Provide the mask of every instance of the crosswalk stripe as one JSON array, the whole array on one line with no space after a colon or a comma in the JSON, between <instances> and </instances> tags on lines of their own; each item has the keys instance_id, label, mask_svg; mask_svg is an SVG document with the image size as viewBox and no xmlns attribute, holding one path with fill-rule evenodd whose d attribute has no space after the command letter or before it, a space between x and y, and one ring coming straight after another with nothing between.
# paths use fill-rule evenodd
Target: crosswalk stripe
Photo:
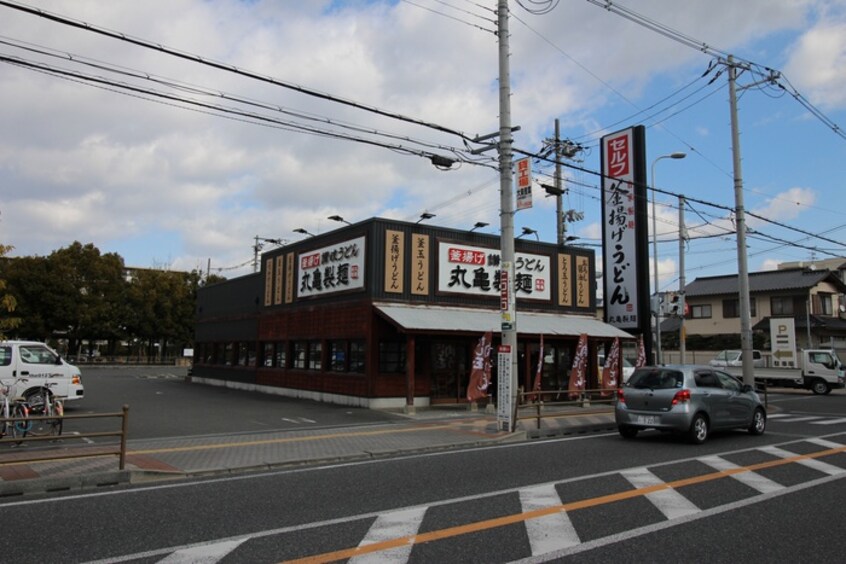
<instances>
[{"instance_id":1,"label":"crosswalk stripe","mask_svg":"<svg viewBox=\"0 0 846 564\"><path fill-rule=\"evenodd\" d=\"M732 478L752 488L761 493L768 493L780 490L784 488L784 486L760 474L750 471L731 474ZM726 471L738 469L740 466L718 456L701 457L699 461L719 471Z\"/></svg>"},{"instance_id":2,"label":"crosswalk stripe","mask_svg":"<svg viewBox=\"0 0 846 564\"><path fill-rule=\"evenodd\" d=\"M535 556L578 545L581 541L566 511L556 513L525 521L525 526L531 546L532 555ZM548 507L561 505L561 501L554 484L545 484L540 486L521 489L519 495L523 512L528 512Z\"/></svg>"},{"instance_id":3,"label":"crosswalk stripe","mask_svg":"<svg viewBox=\"0 0 846 564\"><path fill-rule=\"evenodd\" d=\"M820 438L810 438L806 441L829 448L839 448L843 446L843 444L835 442Z\"/></svg>"},{"instance_id":4,"label":"crosswalk stripe","mask_svg":"<svg viewBox=\"0 0 846 564\"><path fill-rule=\"evenodd\" d=\"M648 493L645 497L652 503L669 519L674 519L701 512L699 508L672 487ZM639 489L665 483L646 468L638 468L620 472L634 487Z\"/></svg>"},{"instance_id":5,"label":"crosswalk stripe","mask_svg":"<svg viewBox=\"0 0 846 564\"><path fill-rule=\"evenodd\" d=\"M391 512L378 516L359 545L360 547L406 537L411 537L417 534L427 509L426 507L415 507L408 509ZM414 544L409 543L402 546L383 551L366 554L350 558L348 562L356 564L372 564L388 562L407 562Z\"/></svg>"},{"instance_id":6,"label":"crosswalk stripe","mask_svg":"<svg viewBox=\"0 0 846 564\"><path fill-rule=\"evenodd\" d=\"M815 459L806 459L797 460L796 462L805 466L832 476L846 473L846 470L828 463ZM760 450L781 458L788 458L795 457L796 454L774 446L768 446L760 448Z\"/></svg>"},{"instance_id":7,"label":"crosswalk stripe","mask_svg":"<svg viewBox=\"0 0 846 564\"><path fill-rule=\"evenodd\" d=\"M182 549L172 553L168 556L157 563L159 564L214 564L220 561L248 538L234 540L209 544Z\"/></svg>"},{"instance_id":8,"label":"crosswalk stripe","mask_svg":"<svg viewBox=\"0 0 846 564\"><path fill-rule=\"evenodd\" d=\"M771 414L768 414L768 420L785 418L790 417L791 417L791 414L787 413L775 413Z\"/></svg>"},{"instance_id":9,"label":"crosswalk stripe","mask_svg":"<svg viewBox=\"0 0 846 564\"><path fill-rule=\"evenodd\" d=\"M820 416L813 416L797 417L789 416L784 418L779 419L779 422L788 422L792 423L796 422L811 421L822 419Z\"/></svg>"},{"instance_id":10,"label":"crosswalk stripe","mask_svg":"<svg viewBox=\"0 0 846 564\"><path fill-rule=\"evenodd\" d=\"M817 421L813 422L813 424L820 425L831 425L835 424L846 423L846 418L837 418L835 419L829 419L821 421Z\"/></svg>"}]
</instances>

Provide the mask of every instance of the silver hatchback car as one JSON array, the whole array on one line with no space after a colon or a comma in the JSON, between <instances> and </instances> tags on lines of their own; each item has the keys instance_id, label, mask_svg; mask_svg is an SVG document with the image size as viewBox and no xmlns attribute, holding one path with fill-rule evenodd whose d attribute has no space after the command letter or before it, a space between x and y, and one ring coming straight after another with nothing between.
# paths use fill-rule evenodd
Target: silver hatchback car
<instances>
[{"instance_id":1,"label":"silver hatchback car","mask_svg":"<svg viewBox=\"0 0 846 564\"><path fill-rule=\"evenodd\" d=\"M619 391L615 409L615 419L620 434L626 438L634 438L640 430L651 428L685 434L692 443L701 444L707 439L711 431L738 428L744 428L754 435L762 435L766 427L766 409L752 386L744 385L736 378L718 369L708 366L686 365L669 365L638 368Z\"/></svg>"}]
</instances>

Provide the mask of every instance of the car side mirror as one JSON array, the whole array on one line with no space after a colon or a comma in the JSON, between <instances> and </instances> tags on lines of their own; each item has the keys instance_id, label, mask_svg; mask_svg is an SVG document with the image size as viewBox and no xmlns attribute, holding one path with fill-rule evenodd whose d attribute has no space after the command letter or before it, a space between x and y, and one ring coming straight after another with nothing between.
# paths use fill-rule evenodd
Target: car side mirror
<instances>
[{"instance_id":1,"label":"car side mirror","mask_svg":"<svg viewBox=\"0 0 846 564\"><path fill-rule=\"evenodd\" d=\"M751 385L747 384L743 384L740 390L744 393L748 393L754 391L754 387Z\"/></svg>"}]
</instances>

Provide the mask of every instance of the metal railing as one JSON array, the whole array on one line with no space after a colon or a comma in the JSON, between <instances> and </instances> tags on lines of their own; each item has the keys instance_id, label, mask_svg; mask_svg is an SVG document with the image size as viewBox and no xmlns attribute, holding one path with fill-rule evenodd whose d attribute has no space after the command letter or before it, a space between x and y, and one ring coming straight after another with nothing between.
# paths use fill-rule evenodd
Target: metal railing
<instances>
[{"instance_id":1,"label":"metal railing","mask_svg":"<svg viewBox=\"0 0 846 564\"><path fill-rule=\"evenodd\" d=\"M23 444L33 442L43 442L70 439L80 439L104 437L121 437L117 451L111 452L109 448L87 447L83 449L76 449L72 452L46 451L33 452L31 456L19 456L20 450L15 453L14 462L44 462L67 459L112 456L119 456L119 470L125 469L129 405L123 405L121 412L78 415L48 416L33 416L25 418L0 418L0 420L11 423L61 419L63 421L82 419L121 418L121 427L119 431L114 431L79 433L56 435L30 435L22 437L5 437L0 440L0 444ZM108 447L108 445L97 445L101 447Z\"/></svg>"},{"instance_id":2,"label":"metal railing","mask_svg":"<svg viewBox=\"0 0 846 564\"><path fill-rule=\"evenodd\" d=\"M548 417L559 417L567 411L563 408L577 407L582 408L592 408L593 406L614 405L617 397L617 389L593 389L581 390L573 397L568 390L525 391L521 388L518 394L517 419L536 419L536 428L541 430L541 419Z\"/></svg>"}]
</instances>

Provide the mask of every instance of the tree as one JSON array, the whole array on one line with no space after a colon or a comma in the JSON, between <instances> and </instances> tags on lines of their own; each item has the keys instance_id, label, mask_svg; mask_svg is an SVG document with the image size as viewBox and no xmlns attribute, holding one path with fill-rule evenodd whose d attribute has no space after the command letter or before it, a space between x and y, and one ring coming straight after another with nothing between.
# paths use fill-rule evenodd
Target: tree
<instances>
[{"instance_id":1,"label":"tree","mask_svg":"<svg viewBox=\"0 0 846 564\"><path fill-rule=\"evenodd\" d=\"M19 317L14 317L8 314L15 312L17 305L17 301L14 295L6 293L7 287L7 283L5 279L0 278L0 340L6 339L6 332L13 330L20 324L21 320ZM0 258L3 258L13 247L10 246L0 245Z\"/></svg>"},{"instance_id":2,"label":"tree","mask_svg":"<svg viewBox=\"0 0 846 564\"><path fill-rule=\"evenodd\" d=\"M54 286L52 294L52 329L67 328L69 351L78 350L83 340L114 340L125 336L124 321L127 313L125 296L126 282L124 277L125 269L122 257L114 253L103 254L92 244L83 245L77 241L68 247L55 251L48 257L51 281Z\"/></svg>"}]
</instances>

